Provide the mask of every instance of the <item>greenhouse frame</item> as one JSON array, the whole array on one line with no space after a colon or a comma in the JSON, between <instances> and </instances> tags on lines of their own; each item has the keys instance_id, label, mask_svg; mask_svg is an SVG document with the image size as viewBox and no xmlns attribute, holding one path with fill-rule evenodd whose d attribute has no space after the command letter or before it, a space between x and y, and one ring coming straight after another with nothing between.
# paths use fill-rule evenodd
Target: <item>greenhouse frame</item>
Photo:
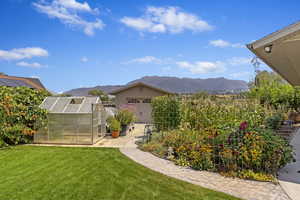
<instances>
[{"instance_id":1,"label":"greenhouse frame","mask_svg":"<svg viewBox=\"0 0 300 200\"><path fill-rule=\"evenodd\" d=\"M100 97L48 97L41 103L40 107L48 111L48 120L45 126L39 130L34 136L34 143L47 144L94 144L100 139L105 136L106 130L106 112L99 98Z\"/></svg>"}]
</instances>

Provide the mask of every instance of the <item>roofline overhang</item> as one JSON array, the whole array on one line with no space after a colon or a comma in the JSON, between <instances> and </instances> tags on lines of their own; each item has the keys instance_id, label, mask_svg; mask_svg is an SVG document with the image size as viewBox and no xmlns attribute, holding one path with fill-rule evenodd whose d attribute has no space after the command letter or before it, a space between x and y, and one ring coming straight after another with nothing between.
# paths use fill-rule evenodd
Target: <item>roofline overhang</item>
<instances>
[{"instance_id":1,"label":"roofline overhang","mask_svg":"<svg viewBox=\"0 0 300 200\"><path fill-rule=\"evenodd\" d=\"M271 45L275 45L298 34L300 33L300 21L283 28L268 35L260 39L248 44L246 44L246 47L265 63L273 70L288 82L289 84L294 85L285 74L281 73L277 68L276 66L275 66L266 59L265 58L257 49L267 46Z\"/></svg>"},{"instance_id":2,"label":"roofline overhang","mask_svg":"<svg viewBox=\"0 0 300 200\"><path fill-rule=\"evenodd\" d=\"M295 35L300 32L300 21L297 22L286 27L282 29L276 31L260 39L246 45L249 49L250 48L256 49L270 44L276 41L277 42L279 42Z\"/></svg>"},{"instance_id":3,"label":"roofline overhang","mask_svg":"<svg viewBox=\"0 0 300 200\"><path fill-rule=\"evenodd\" d=\"M138 82L131 84L119 89L113 91L108 94L115 95L121 92L125 91L129 89L140 85L140 86L144 86L150 88L154 90L161 91L159 92L165 93L170 95L172 94L176 94L162 89L160 88L155 87L151 85L143 83L144 82Z\"/></svg>"}]
</instances>

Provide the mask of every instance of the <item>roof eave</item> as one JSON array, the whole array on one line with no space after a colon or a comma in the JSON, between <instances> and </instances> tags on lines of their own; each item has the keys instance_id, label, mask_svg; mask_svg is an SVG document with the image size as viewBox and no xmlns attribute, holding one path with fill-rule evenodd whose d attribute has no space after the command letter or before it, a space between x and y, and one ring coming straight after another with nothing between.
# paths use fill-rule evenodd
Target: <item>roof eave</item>
<instances>
[{"instance_id":1,"label":"roof eave","mask_svg":"<svg viewBox=\"0 0 300 200\"><path fill-rule=\"evenodd\" d=\"M282 73L278 70L279 68L275 66L265 58L265 57L262 53L258 51L258 49L269 45L275 45L280 43L285 40L290 38L300 33L300 22L296 22L296 23L290 25L277 31L270 34L258 40L253 42L246 45L249 50L251 51L265 63L273 70L285 79L289 84L294 85L298 85L291 81L287 74Z\"/></svg>"},{"instance_id":2,"label":"roof eave","mask_svg":"<svg viewBox=\"0 0 300 200\"><path fill-rule=\"evenodd\" d=\"M284 39L294 33L300 31L300 21L297 22L279 30L272 33L264 37L249 44L247 44L247 48L250 45L255 49L269 44L275 41Z\"/></svg>"},{"instance_id":3,"label":"roof eave","mask_svg":"<svg viewBox=\"0 0 300 200\"><path fill-rule=\"evenodd\" d=\"M138 83L134 83L124 87L111 92L108 94L115 95L121 92L125 91L129 89L140 85L151 88L152 89L159 91L163 93L170 94L170 95L173 94L174 94L174 93L158 88L151 85L146 84L142 82L136 82Z\"/></svg>"}]
</instances>

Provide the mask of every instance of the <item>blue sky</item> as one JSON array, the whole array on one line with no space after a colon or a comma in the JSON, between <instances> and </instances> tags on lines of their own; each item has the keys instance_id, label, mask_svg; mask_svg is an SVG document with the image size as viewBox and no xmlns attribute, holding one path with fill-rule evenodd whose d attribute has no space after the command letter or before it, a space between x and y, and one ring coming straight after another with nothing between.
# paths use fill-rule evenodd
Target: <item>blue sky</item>
<instances>
[{"instance_id":1,"label":"blue sky","mask_svg":"<svg viewBox=\"0 0 300 200\"><path fill-rule=\"evenodd\" d=\"M134 79L149 75L170 76L200 78L219 77L246 80L253 78L253 68L249 61L254 57L243 45L299 20L299 1L274 0L270 1L249 0L230 0L226 1L216 0L203 1L195 0L128 0L124 1L114 0L1 0L0 7L0 71L10 75L34 77L39 77L48 89L58 92L65 91L73 88L112 84L124 84ZM265 65L261 69L268 69Z\"/></svg>"}]
</instances>

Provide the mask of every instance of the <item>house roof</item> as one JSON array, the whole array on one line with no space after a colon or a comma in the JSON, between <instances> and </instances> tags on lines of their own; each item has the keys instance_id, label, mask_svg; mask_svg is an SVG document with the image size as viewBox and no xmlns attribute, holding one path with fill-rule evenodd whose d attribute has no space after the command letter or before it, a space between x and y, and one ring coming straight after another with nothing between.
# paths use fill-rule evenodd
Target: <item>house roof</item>
<instances>
[{"instance_id":1,"label":"house roof","mask_svg":"<svg viewBox=\"0 0 300 200\"><path fill-rule=\"evenodd\" d=\"M0 86L18 87L21 86L32 88L33 88L33 86L29 84L22 80L16 80L10 79L0 78Z\"/></svg>"},{"instance_id":2,"label":"house roof","mask_svg":"<svg viewBox=\"0 0 300 200\"><path fill-rule=\"evenodd\" d=\"M92 111L92 104L96 104L101 102L99 98L100 97L84 97L80 96L82 97L46 97L40 106L40 107L49 111L49 113L91 113Z\"/></svg>"},{"instance_id":3,"label":"house roof","mask_svg":"<svg viewBox=\"0 0 300 200\"><path fill-rule=\"evenodd\" d=\"M254 53L258 57L290 83L290 84L300 86L300 58L299 54L300 48L300 21L275 32L264 37L254 42L247 45L248 49Z\"/></svg>"},{"instance_id":4,"label":"house roof","mask_svg":"<svg viewBox=\"0 0 300 200\"><path fill-rule=\"evenodd\" d=\"M0 81L1 79L0 86L5 86L14 87L23 86L27 87L41 90L45 90L46 89L43 85L38 78L34 78L20 77L10 76L4 75L0 75Z\"/></svg>"},{"instance_id":5,"label":"house roof","mask_svg":"<svg viewBox=\"0 0 300 200\"><path fill-rule=\"evenodd\" d=\"M147 87L160 92L167 94L174 94L170 92L162 89L160 88L155 87L151 85L141 82L135 82L137 83L130 84L123 87L119 89L115 90L111 92L110 93L110 94L115 95L122 92L138 86L142 86Z\"/></svg>"}]
</instances>

